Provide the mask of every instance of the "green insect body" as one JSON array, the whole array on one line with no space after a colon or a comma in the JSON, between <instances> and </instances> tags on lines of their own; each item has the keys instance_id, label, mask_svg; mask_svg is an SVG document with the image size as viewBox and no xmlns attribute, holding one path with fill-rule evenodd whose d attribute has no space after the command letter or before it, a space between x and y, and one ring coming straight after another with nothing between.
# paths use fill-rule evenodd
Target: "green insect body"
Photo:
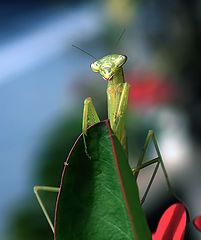
<instances>
[{"instance_id":1,"label":"green insect body","mask_svg":"<svg viewBox=\"0 0 201 240\"><path fill-rule=\"evenodd\" d=\"M108 55L98 60L91 64L91 68L94 72L98 72L103 78L108 81L107 93L108 107L108 118L110 121L111 128L125 150L127 149L127 143L125 129L125 119L127 110L129 85L124 79L123 68L122 68L128 58L125 55L113 54L112 55ZM83 120L83 130L82 130L85 135L87 134L87 127L88 127L100 121L98 116L93 105L91 98L87 98L84 103Z\"/></svg>"},{"instance_id":2,"label":"green insect body","mask_svg":"<svg viewBox=\"0 0 201 240\"><path fill-rule=\"evenodd\" d=\"M113 54L112 55L108 55L98 60L91 64L92 71L99 73L108 83L107 90L108 112L108 117L110 124L111 129L119 141L122 146L125 153L127 159L127 143L125 127L126 114L127 110L128 102L129 84L124 80L123 67L127 59L125 55ZM135 187L137 190L137 185L135 181L137 179L140 169L148 166L152 164L156 164L155 169L144 195L141 201L143 203L147 195L157 171L160 164L164 173L167 183L169 189L173 194L173 191L168 178L159 149L155 136L153 131L149 131L142 153L141 157L139 160L136 168L132 169L133 174L135 179L134 180L133 185L130 186L130 179L128 186L128 195L131 187ZM85 98L83 113L82 130L85 147L85 156L90 158L87 158L89 162L92 162L89 155L87 155L87 145L85 140L85 136L87 136L87 128L101 121L100 120L93 104L91 97ZM41 199L39 195L39 191L46 191L55 192L60 194L62 191L62 187L34 186L34 191L41 207L53 232L55 233L53 224ZM143 163L145 154L149 145L153 141L158 157ZM136 202L136 206L138 205L139 209L141 209L138 192L134 196ZM141 223L136 219L135 225L139 227ZM151 239L150 233L148 233L149 237L145 239ZM65 162L65 166L67 166L69 162ZM135 207L131 203L131 208ZM129 169L128 161L126 163Z\"/></svg>"}]
</instances>

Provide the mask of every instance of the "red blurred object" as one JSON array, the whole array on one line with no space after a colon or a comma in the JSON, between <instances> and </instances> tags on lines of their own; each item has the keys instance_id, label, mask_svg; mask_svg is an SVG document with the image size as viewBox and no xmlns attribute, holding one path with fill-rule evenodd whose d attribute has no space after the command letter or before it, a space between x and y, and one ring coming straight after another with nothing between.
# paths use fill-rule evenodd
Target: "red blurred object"
<instances>
[{"instance_id":1,"label":"red blurred object","mask_svg":"<svg viewBox=\"0 0 201 240\"><path fill-rule=\"evenodd\" d=\"M147 72L135 71L128 75L126 78L130 84L131 85L130 89L129 100L130 105L132 105L142 107L167 103L174 101L177 97L178 96L178 92L175 85L170 81L156 74L151 72Z\"/></svg>"},{"instance_id":2,"label":"red blurred object","mask_svg":"<svg viewBox=\"0 0 201 240\"><path fill-rule=\"evenodd\" d=\"M180 203L176 203L176 204L171 205L164 213L161 218L158 225L156 232L152 234L152 240L183 240L185 231L187 217L186 214L186 209L184 205Z\"/></svg>"},{"instance_id":3,"label":"red blurred object","mask_svg":"<svg viewBox=\"0 0 201 240\"><path fill-rule=\"evenodd\" d=\"M198 216L194 218L193 223L196 229L200 231L201 233L201 216Z\"/></svg>"}]
</instances>

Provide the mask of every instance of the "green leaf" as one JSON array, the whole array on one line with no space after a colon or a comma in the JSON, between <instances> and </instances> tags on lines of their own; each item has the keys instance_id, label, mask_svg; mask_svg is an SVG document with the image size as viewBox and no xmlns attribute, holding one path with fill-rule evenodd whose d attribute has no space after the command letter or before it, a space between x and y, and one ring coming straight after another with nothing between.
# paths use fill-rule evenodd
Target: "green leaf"
<instances>
[{"instance_id":1,"label":"green leaf","mask_svg":"<svg viewBox=\"0 0 201 240\"><path fill-rule=\"evenodd\" d=\"M95 125L88 129L86 140L87 151L90 157L89 159L85 152L83 134L78 138L69 155L65 164L62 176L60 192L58 196L55 214L55 240L110 240L134 239L147 240L151 239L151 234L147 225L146 219L140 204L138 190L137 186L128 163L128 161L120 144L116 137L113 135L108 120Z\"/></svg>"}]
</instances>

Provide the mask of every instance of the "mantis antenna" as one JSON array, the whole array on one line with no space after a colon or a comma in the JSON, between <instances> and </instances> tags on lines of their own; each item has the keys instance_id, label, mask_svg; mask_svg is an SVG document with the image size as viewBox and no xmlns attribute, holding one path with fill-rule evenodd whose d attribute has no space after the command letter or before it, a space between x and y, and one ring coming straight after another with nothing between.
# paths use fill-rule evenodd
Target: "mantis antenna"
<instances>
[{"instance_id":1,"label":"mantis antenna","mask_svg":"<svg viewBox=\"0 0 201 240\"><path fill-rule=\"evenodd\" d=\"M91 54L86 51L75 45L73 45L71 46L83 52L96 60L99 60Z\"/></svg>"},{"instance_id":2,"label":"mantis antenna","mask_svg":"<svg viewBox=\"0 0 201 240\"><path fill-rule=\"evenodd\" d=\"M124 35L126 31L126 28L124 28L115 42L114 45L115 49L117 47L120 41Z\"/></svg>"}]
</instances>

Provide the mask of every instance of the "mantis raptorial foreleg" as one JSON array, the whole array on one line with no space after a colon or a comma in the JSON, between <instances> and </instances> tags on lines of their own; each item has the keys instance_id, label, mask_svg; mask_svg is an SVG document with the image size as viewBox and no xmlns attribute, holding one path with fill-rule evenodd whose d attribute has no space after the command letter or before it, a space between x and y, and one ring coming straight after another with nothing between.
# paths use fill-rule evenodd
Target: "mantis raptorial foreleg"
<instances>
[{"instance_id":1,"label":"mantis raptorial foreleg","mask_svg":"<svg viewBox=\"0 0 201 240\"><path fill-rule=\"evenodd\" d=\"M118 105L116 111L114 121L113 131L115 132L117 137L124 148L127 148L127 143L125 125L126 115L128 103L128 99L129 85L128 83L123 83L123 86L121 94Z\"/></svg>"},{"instance_id":2,"label":"mantis raptorial foreleg","mask_svg":"<svg viewBox=\"0 0 201 240\"><path fill-rule=\"evenodd\" d=\"M132 170L134 175L136 179L136 181L140 170L144 168L153 164L156 164L155 168L148 185L144 194L142 198L141 203L143 204L149 191L154 179L160 164L161 164L162 169L165 177L168 188L169 191L174 194L174 191L171 185L165 168L161 153L160 152L158 144L153 130L149 130L142 152L142 153L138 161L136 168L133 168ZM150 143L153 141L158 157L155 158L144 163L143 163L145 156L146 153Z\"/></svg>"},{"instance_id":3,"label":"mantis raptorial foreleg","mask_svg":"<svg viewBox=\"0 0 201 240\"><path fill-rule=\"evenodd\" d=\"M44 214L54 234L54 227L49 215L45 207L39 194L39 191L53 192L57 193L59 192L59 188L58 187L42 186L34 186L34 193L35 193L40 206L41 207Z\"/></svg>"},{"instance_id":4,"label":"mantis raptorial foreleg","mask_svg":"<svg viewBox=\"0 0 201 240\"><path fill-rule=\"evenodd\" d=\"M86 98L84 102L83 117L82 127L82 131L84 135L87 135L87 129L88 127L93 125L99 122L100 122L100 120L93 104L92 99L93 98L89 97L87 98Z\"/></svg>"},{"instance_id":5,"label":"mantis raptorial foreleg","mask_svg":"<svg viewBox=\"0 0 201 240\"><path fill-rule=\"evenodd\" d=\"M85 137L87 134L87 128L99 122L100 122L100 120L93 104L92 99L93 98L89 97L85 99L84 103L83 116L82 123L82 127L83 139L85 148L85 152L88 157L91 158L89 154L88 155L86 140L85 141Z\"/></svg>"}]
</instances>

